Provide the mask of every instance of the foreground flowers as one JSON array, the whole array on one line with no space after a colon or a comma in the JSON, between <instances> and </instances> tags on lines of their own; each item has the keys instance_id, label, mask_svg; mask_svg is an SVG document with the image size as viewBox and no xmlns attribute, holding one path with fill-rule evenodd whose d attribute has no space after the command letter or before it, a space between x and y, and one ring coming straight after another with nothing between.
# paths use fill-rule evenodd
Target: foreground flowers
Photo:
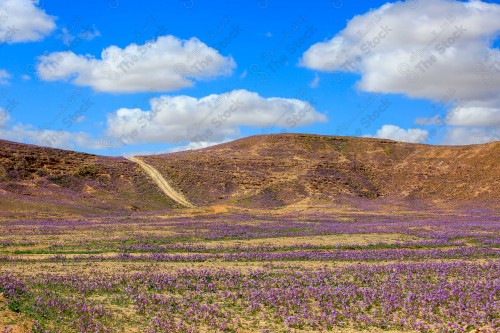
<instances>
[{"instance_id":1,"label":"foreground flowers","mask_svg":"<svg viewBox=\"0 0 500 333\"><path fill-rule=\"evenodd\" d=\"M118 332L157 333L184 332L293 332L362 331L389 330L417 332L500 332L500 225L497 215L471 212L459 216L429 213L413 217L390 216L365 214L341 217L321 213L260 216L245 213L207 216L175 217L151 215L61 219L14 220L6 218L1 222L0 247L0 292L9 304L1 311L14 311L33 323L33 333Z\"/></svg>"},{"instance_id":2,"label":"foreground flowers","mask_svg":"<svg viewBox=\"0 0 500 333\"><path fill-rule=\"evenodd\" d=\"M35 319L39 332L118 332L124 330L128 321L139 321L143 332L237 332L241 329L258 331L264 329L274 332L326 331L341 327L363 329L378 328L385 329L416 330L424 332L466 332L481 328L481 332L496 332L500 326L500 261L477 263L460 261L456 262L371 265L352 265L341 268L308 270L279 267L245 271L225 270L180 270L170 273L153 273L96 274L88 275L75 274L60 276L44 274L33 277L20 278L6 275L0 277L0 290L7 296L12 307L29 314ZM127 317L117 307L131 311Z\"/></svg>"}]
</instances>

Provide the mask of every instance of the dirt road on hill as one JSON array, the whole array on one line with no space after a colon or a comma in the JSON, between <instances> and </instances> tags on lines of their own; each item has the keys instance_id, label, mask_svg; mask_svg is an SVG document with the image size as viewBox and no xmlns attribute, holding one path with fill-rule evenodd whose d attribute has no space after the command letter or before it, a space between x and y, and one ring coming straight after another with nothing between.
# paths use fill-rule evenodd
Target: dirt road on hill
<instances>
[{"instance_id":1,"label":"dirt road on hill","mask_svg":"<svg viewBox=\"0 0 500 333\"><path fill-rule=\"evenodd\" d=\"M136 157L135 156L127 159L138 164L153 180L164 193L170 198L184 207L193 208L196 206L190 202L185 196L175 190L161 174L153 167L140 159Z\"/></svg>"}]
</instances>

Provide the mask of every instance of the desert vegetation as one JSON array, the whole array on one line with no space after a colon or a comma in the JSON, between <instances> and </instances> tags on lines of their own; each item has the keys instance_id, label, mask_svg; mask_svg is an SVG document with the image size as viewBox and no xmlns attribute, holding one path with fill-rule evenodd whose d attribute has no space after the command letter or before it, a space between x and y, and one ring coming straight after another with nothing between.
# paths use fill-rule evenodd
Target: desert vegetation
<instances>
[{"instance_id":1,"label":"desert vegetation","mask_svg":"<svg viewBox=\"0 0 500 333\"><path fill-rule=\"evenodd\" d=\"M283 135L253 137L197 151L142 157L156 171L149 174L133 161L5 142L1 145L0 200L0 327L2 333L159 332L497 332L500 326L500 227L498 216L498 143L466 147L434 147L398 143L386 140ZM181 205L170 196L177 194L196 205ZM156 178L163 178L172 188L161 190Z\"/></svg>"},{"instance_id":2,"label":"desert vegetation","mask_svg":"<svg viewBox=\"0 0 500 333\"><path fill-rule=\"evenodd\" d=\"M457 215L441 213L430 216L351 215L347 214L335 218L329 213L302 214L270 212L266 215L233 209L227 212L212 215L193 212L175 217L145 214L123 217L39 220L35 219L2 222L4 232L0 238L0 289L7 303L2 312L20 316L15 324L4 323L4 332L20 328L22 322L33 332L294 332L346 331L496 332L499 323L500 269L499 228L496 215L473 212Z\"/></svg>"}]
</instances>

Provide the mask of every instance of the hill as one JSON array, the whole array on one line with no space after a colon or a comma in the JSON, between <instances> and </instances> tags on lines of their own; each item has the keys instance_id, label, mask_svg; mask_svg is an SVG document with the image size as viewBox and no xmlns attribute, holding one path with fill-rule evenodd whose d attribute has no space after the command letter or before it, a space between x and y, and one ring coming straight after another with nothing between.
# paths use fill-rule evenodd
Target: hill
<instances>
[{"instance_id":1,"label":"hill","mask_svg":"<svg viewBox=\"0 0 500 333\"><path fill-rule=\"evenodd\" d=\"M164 209L174 207L174 203L165 197L152 181L135 164L122 157L107 157L24 144L0 140L0 212L5 216L46 216L102 214Z\"/></svg>"},{"instance_id":2,"label":"hill","mask_svg":"<svg viewBox=\"0 0 500 333\"><path fill-rule=\"evenodd\" d=\"M379 206L402 206L417 210L421 207L477 207L498 209L500 200L500 142L466 146L436 146L396 142L391 140L294 134L252 136L204 149L168 154L139 157L158 170L174 188L198 206L225 205L262 209L292 207L303 204L308 207L349 206L361 210ZM16 143L0 140L0 204L3 217L36 214L55 215L85 215L160 210L181 207L162 193L156 185L137 164L121 157L107 157Z\"/></svg>"},{"instance_id":3,"label":"hill","mask_svg":"<svg viewBox=\"0 0 500 333\"><path fill-rule=\"evenodd\" d=\"M484 203L498 202L500 198L500 142L479 145L461 146L436 146L406 143L380 139L291 134L280 134L249 137L200 150L140 157L159 170L192 201L200 205L224 203L255 207L275 207L293 204L307 199L319 203L333 202L336 198L387 199L403 201L414 200L471 202Z\"/></svg>"}]
</instances>

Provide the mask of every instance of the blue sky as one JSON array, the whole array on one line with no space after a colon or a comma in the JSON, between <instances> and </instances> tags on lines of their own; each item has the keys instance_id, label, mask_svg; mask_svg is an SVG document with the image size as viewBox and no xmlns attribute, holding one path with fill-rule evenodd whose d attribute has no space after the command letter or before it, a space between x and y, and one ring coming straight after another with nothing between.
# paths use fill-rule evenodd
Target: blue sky
<instances>
[{"instance_id":1,"label":"blue sky","mask_svg":"<svg viewBox=\"0 0 500 333\"><path fill-rule=\"evenodd\" d=\"M436 144L468 144L498 140L500 119L498 94L500 66L497 62L500 9L494 2L433 0L408 1L387 6L385 1L321 1L248 0L234 1L174 0L170 1L92 0L84 2L6 0L0 7L0 138L108 155L163 152L200 147L249 135L288 132L303 132L329 135L374 136L406 141ZM408 82L403 61L396 60L421 49L422 41L433 43L431 53L419 56L425 61L435 55L437 60L424 72L412 61L410 70L419 74L419 82ZM191 70L188 78L172 78L194 57L207 55L211 61ZM229 97L220 107L204 110L200 107L214 100L213 94ZM119 60L102 61L101 51L116 45ZM133 44L152 46L137 58L124 50ZM151 115L153 100L161 100L161 111ZM105 81L106 70L119 75L119 79ZM16 16L21 2L29 15ZM198 53L193 55L187 51L189 39ZM182 60L175 64L161 59L178 57ZM348 60L338 58L342 50L348 50ZM12 38L8 31L13 25L18 32ZM239 100L233 111L229 103ZM434 41L436 31L443 34ZM443 28L448 19L449 27Z\"/></svg>"}]
</instances>

